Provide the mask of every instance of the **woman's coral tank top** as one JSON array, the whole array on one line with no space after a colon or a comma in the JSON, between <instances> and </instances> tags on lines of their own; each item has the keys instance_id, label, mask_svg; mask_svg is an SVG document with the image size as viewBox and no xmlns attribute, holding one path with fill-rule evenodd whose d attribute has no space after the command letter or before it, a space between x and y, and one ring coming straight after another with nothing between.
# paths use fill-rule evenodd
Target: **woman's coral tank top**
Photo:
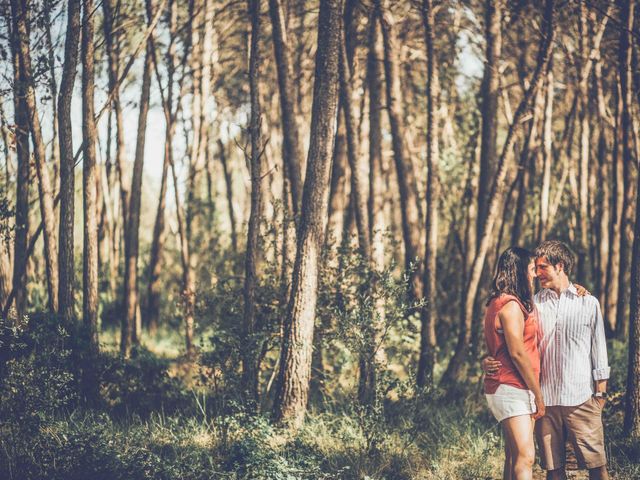
<instances>
[{"instance_id":1,"label":"woman's coral tank top","mask_svg":"<svg viewBox=\"0 0 640 480\"><path fill-rule=\"evenodd\" d=\"M528 388L510 356L498 317L498 313L508 303L515 300L524 314L525 320L523 336L525 350L531 361L535 375L539 378L540 370L540 356L538 347L539 335L538 314L535 305L532 312L528 312L516 295L502 294L490 300L486 310L484 321L484 332L489 355L500 361L502 365L497 373L491 376L487 375L484 382L485 392L493 395L501 383L524 389Z\"/></svg>"}]
</instances>

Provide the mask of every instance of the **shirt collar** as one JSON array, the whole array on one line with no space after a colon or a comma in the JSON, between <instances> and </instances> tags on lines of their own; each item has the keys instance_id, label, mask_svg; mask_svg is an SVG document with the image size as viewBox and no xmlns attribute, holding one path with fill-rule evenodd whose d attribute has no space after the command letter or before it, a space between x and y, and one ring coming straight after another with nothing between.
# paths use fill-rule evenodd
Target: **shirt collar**
<instances>
[{"instance_id":1,"label":"shirt collar","mask_svg":"<svg viewBox=\"0 0 640 480\"><path fill-rule=\"evenodd\" d=\"M574 296L578 296L578 293L576 288L574 284L570 282L568 288L562 292L561 293L561 294L566 292L571 294ZM546 295L551 295L557 297L557 296L554 290L550 289L543 289L543 293L544 291Z\"/></svg>"}]
</instances>

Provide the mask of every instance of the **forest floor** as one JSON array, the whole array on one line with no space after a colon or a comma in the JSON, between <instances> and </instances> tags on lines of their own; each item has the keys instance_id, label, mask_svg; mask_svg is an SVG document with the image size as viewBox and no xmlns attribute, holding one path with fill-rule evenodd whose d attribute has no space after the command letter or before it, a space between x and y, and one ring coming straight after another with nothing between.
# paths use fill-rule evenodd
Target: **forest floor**
<instances>
[{"instance_id":1,"label":"forest floor","mask_svg":"<svg viewBox=\"0 0 640 480\"><path fill-rule=\"evenodd\" d=\"M59 358L35 369L28 365L12 365L5 384L14 390L0 392L7 401L0 405L0 479L7 480L135 479L188 480L234 479L239 480L492 480L500 479L504 446L497 426L487 411L475 382L455 387L453 392L433 391L422 397L413 393L409 382L397 384L395 398L386 398L377 411L366 412L356 403L353 389L341 391L337 381L322 400L312 398L306 422L295 435L279 429L270 422L268 405L263 415L247 414L233 395L233 387L217 368L208 365L204 353L197 362L189 361L180 353L179 337L149 343L127 363L118 357L116 333L101 336L105 376L101 382L103 405L95 410L79 406L61 412L51 410L51 399L58 398L66 377L59 375ZM626 439L621 432L623 404L620 395L604 409L611 477L620 480L640 479L640 443ZM585 471L569 471L569 480L588 479ZM614 346L612 360L619 366L624 352ZM221 378L223 383L203 385L203 379ZM544 474L536 464L534 479L544 480ZM617 382L622 373L617 371L613 384Z\"/></svg>"}]
</instances>

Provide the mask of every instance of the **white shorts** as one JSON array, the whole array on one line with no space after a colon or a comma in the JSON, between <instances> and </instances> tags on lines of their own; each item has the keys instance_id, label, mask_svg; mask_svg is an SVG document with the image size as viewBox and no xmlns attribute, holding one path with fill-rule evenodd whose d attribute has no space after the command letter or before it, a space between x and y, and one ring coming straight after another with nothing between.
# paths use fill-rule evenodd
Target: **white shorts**
<instances>
[{"instance_id":1,"label":"white shorts","mask_svg":"<svg viewBox=\"0 0 640 480\"><path fill-rule=\"evenodd\" d=\"M501 384L494 394L485 394L489 408L492 413L498 422L508 418L523 415L529 415L534 413L538 410L535 404L535 398L533 394L530 390L517 388L511 385Z\"/></svg>"}]
</instances>

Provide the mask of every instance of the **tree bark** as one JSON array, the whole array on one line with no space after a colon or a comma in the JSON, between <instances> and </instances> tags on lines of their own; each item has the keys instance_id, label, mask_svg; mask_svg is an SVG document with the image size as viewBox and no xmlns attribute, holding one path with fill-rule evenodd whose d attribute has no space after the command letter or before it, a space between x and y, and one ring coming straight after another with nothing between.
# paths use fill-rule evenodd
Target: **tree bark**
<instances>
[{"instance_id":1,"label":"tree bark","mask_svg":"<svg viewBox=\"0 0 640 480\"><path fill-rule=\"evenodd\" d=\"M259 321L256 302L258 252L261 247L259 231L262 217L263 163L262 156L263 142L261 136L261 108L259 94L259 71L261 63L261 57L259 51L259 44L261 27L260 18L260 0L248 0L248 9L251 20L251 37L249 57L249 73L251 108L249 129L251 140L250 165L251 185L251 202L245 259L245 277L243 293L244 299L243 360L243 372L242 379L244 392L249 402L254 402L254 409L259 403L259 366L258 361L261 348L260 333L261 326Z\"/></svg>"},{"instance_id":2,"label":"tree bark","mask_svg":"<svg viewBox=\"0 0 640 480\"><path fill-rule=\"evenodd\" d=\"M625 26L620 29L619 66L620 70L621 118L621 128L622 132L621 143L624 185L624 200L622 214L620 253L620 265L618 283L619 288L617 305L616 336L624 337L630 324L627 315L627 298L629 290L625 289L627 269L623 267L629 264L629 254L633 253L632 262L639 262L636 249L637 235L637 219L635 232L631 230L631 223L633 216L633 192L632 183L633 167L632 132L633 80L631 66L631 56L632 42L629 32L633 30L635 1L623 0L621 23ZM629 354L630 361L628 374L632 375L632 349L636 347L630 338L630 347ZM635 323L634 328L638 325L635 315L640 315L640 310L633 310L631 314L631 321ZM632 282L637 282L637 274L638 264L631 270ZM636 399L628 399L627 417L631 415L629 404ZM636 425L632 428L636 434L640 433L640 426ZM630 427L626 419L625 426L630 431ZM634 295L637 291L630 297L636 302ZM640 288L640 283L636 283L636 288ZM635 410L636 420L639 410ZM633 244L633 251L629 251Z\"/></svg>"},{"instance_id":3,"label":"tree bark","mask_svg":"<svg viewBox=\"0 0 640 480\"><path fill-rule=\"evenodd\" d=\"M501 23L504 4L503 0L486 0L485 21L486 53L486 61L481 92L481 113L482 119L481 130L480 175L478 186L477 239L478 243L483 235L482 229L485 223L488 212L490 189L497 170L497 151L498 101L500 93L500 62L502 51L502 32Z\"/></svg>"},{"instance_id":4,"label":"tree bark","mask_svg":"<svg viewBox=\"0 0 640 480\"><path fill-rule=\"evenodd\" d=\"M376 0L375 7L378 11L382 27L382 32L384 47L384 66L386 81L387 108L392 138L393 153L396 169L400 198L403 237L405 250L405 271L410 272L409 279L409 296L411 304L422 295L422 288L420 274L420 265L416 265L421 243L420 238L420 219L416 181L411 162L407 157L403 137L405 131L399 66L396 60L399 56L396 34L393 27L393 19L389 10L381 6L381 0Z\"/></svg>"},{"instance_id":5,"label":"tree bark","mask_svg":"<svg viewBox=\"0 0 640 480\"><path fill-rule=\"evenodd\" d=\"M440 193L439 177L438 140L436 113L436 104L438 96L437 87L437 61L435 55L435 14L432 0L424 0L422 6L422 18L425 30L425 40L427 55L427 83L426 87L427 103L427 128L426 135L427 157L426 232L423 283L423 300L425 304L421 310L421 335L420 352L417 375L417 383L419 387L424 387L433 383L433 372L436 360L436 337L435 322L437 317L436 300L436 264L438 240L438 208Z\"/></svg>"},{"instance_id":6,"label":"tree bark","mask_svg":"<svg viewBox=\"0 0 640 480\"><path fill-rule=\"evenodd\" d=\"M59 236L59 277L60 281L59 298L59 308L61 317L70 321L74 316L74 291L75 287L74 244L74 212L75 208L74 153L72 140L71 103L78 59L78 47L80 32L80 0L71 0L68 5L68 19L65 43L65 58L58 100L60 163L60 213Z\"/></svg>"},{"instance_id":7,"label":"tree bark","mask_svg":"<svg viewBox=\"0 0 640 480\"><path fill-rule=\"evenodd\" d=\"M231 233L231 244L233 251L238 251L238 246L236 220L233 204L233 184L231 175L231 171L229 167L228 162L225 145L223 143L219 138L218 143L218 150L222 166L226 189L226 194Z\"/></svg>"},{"instance_id":8,"label":"tree bark","mask_svg":"<svg viewBox=\"0 0 640 480\"><path fill-rule=\"evenodd\" d=\"M553 159L553 133L552 128L553 112L554 90L553 62L551 59L547 74L542 138L543 150L543 167L541 188L540 195L540 211L537 243L542 242L546 237L549 226L549 209L551 178L551 174Z\"/></svg>"},{"instance_id":9,"label":"tree bark","mask_svg":"<svg viewBox=\"0 0 640 480\"><path fill-rule=\"evenodd\" d=\"M173 150L173 138L175 131L177 110L173 112L173 86L175 70L175 49L177 18L177 3L172 0L169 3L169 33L170 37L167 58L167 93L165 98L159 75L157 53L155 49L155 45L152 40L152 49L155 72L163 100L163 110L165 118L165 137L164 154L159 197L154 226L148 270L149 281L147 293L147 302L144 319L150 335L155 335L160 319L160 297L162 289L160 279L162 264L162 255L165 239L165 215L168 174L169 166L172 162Z\"/></svg>"},{"instance_id":10,"label":"tree bark","mask_svg":"<svg viewBox=\"0 0 640 480\"><path fill-rule=\"evenodd\" d=\"M20 66L17 32L14 27L12 31L11 45L12 49L14 87L13 91L15 134L15 144L17 161L16 190L14 259L13 278L13 289L15 293L15 307L17 319L21 320L26 312L27 289L26 284L26 274L28 257L27 251L29 228L29 196L30 174L30 149L28 111L25 100L26 92L26 85ZM3 308L6 313L10 306L10 296Z\"/></svg>"},{"instance_id":11,"label":"tree bark","mask_svg":"<svg viewBox=\"0 0 640 480\"><path fill-rule=\"evenodd\" d=\"M126 357L130 356L131 345L139 343L140 332L137 323L137 313L139 305L138 292L138 274L139 234L141 199L147 120L149 105L152 61L151 44L151 37L147 41L139 106L139 111L136 146L130 192L128 217L123 218L123 222L126 226L125 233L125 314L122 318L120 349L122 354ZM147 22L149 26L153 15L152 0L146 0Z\"/></svg>"},{"instance_id":12,"label":"tree bark","mask_svg":"<svg viewBox=\"0 0 640 480\"><path fill-rule=\"evenodd\" d=\"M83 390L87 401L91 404L95 404L99 397L96 367L95 362L99 350L98 331L98 264L97 207L96 143L97 137L94 107L94 27L94 0L83 0L82 42L81 46L83 62L82 79L83 145L83 210L84 214L83 257L83 321L87 344L83 364Z\"/></svg>"},{"instance_id":13,"label":"tree bark","mask_svg":"<svg viewBox=\"0 0 640 480\"><path fill-rule=\"evenodd\" d=\"M279 88L283 136L283 158L291 192L294 217L298 217L300 210L300 203L302 187L301 170L303 155L298 125L295 115L293 97L294 89L291 74L291 64L287 36L287 32L280 0L269 0L269 12L271 17L274 49L275 54Z\"/></svg>"},{"instance_id":14,"label":"tree bark","mask_svg":"<svg viewBox=\"0 0 640 480\"><path fill-rule=\"evenodd\" d=\"M34 148L34 154L38 179L38 187L40 202L41 215L44 222L44 251L47 281L48 303L48 308L51 313L58 313L58 292L59 278L55 228L55 213L53 207L53 192L46 162L46 152L38 113L34 79L33 78L27 21L28 6L26 0L11 0L11 6L13 21L13 28L16 33L15 38L18 42L20 65L26 88L25 101L28 112L30 130Z\"/></svg>"},{"instance_id":15,"label":"tree bark","mask_svg":"<svg viewBox=\"0 0 640 480\"><path fill-rule=\"evenodd\" d=\"M331 158L335 134L338 90L341 10L340 0L321 0L320 5L312 115L310 145L306 172L296 256L292 278L292 287L284 323L278 386L274 408L275 420L297 428L303 423L308 398L315 311L317 299L318 269L324 238L324 225L327 213L326 189L329 179Z\"/></svg>"},{"instance_id":16,"label":"tree bark","mask_svg":"<svg viewBox=\"0 0 640 480\"><path fill-rule=\"evenodd\" d=\"M89 348L95 353L98 349L98 253L97 236L97 200L96 145L97 137L94 108L94 47L93 43L94 29L93 11L94 5L93 0L83 0L82 42L81 46L83 61L82 79L83 145L83 202L84 224L83 259L83 318L89 341Z\"/></svg>"},{"instance_id":17,"label":"tree bark","mask_svg":"<svg viewBox=\"0 0 640 480\"><path fill-rule=\"evenodd\" d=\"M623 218L624 192L624 161L620 151L622 132L621 124L622 100L620 93L615 96L615 116L612 153L612 210L611 214L613 218L611 223L609 260L606 275L606 300L604 314L606 321L605 325L610 335L615 333L616 327L619 290L620 261L621 233Z\"/></svg>"},{"instance_id":18,"label":"tree bark","mask_svg":"<svg viewBox=\"0 0 640 480\"><path fill-rule=\"evenodd\" d=\"M625 434L636 438L640 437L640 175L637 175L636 211L631 272L631 287L629 329L629 357L627 375L627 392L625 406L624 428ZM632 94L633 88L631 70L631 55L632 43L631 34L633 30L635 2L631 0L622 0L621 5L621 19L619 57L620 81L622 100L622 151L625 164L634 161L631 146L631 111L633 99ZM618 331L624 334L624 325L618 325Z\"/></svg>"},{"instance_id":19,"label":"tree bark","mask_svg":"<svg viewBox=\"0 0 640 480\"><path fill-rule=\"evenodd\" d=\"M114 213L113 251L113 259L119 262L120 254L120 233L126 226L126 219L128 215L129 193L129 185L125 169L125 155L124 124L122 106L120 99L120 87L119 83L120 75L120 30L117 28L119 24L115 16L116 10L116 0L103 0L102 4L103 8L105 47L108 59L108 82L111 95L111 107L115 114L116 132L116 142L115 163L119 187L121 216ZM117 273L120 265L116 264L112 267L112 271ZM125 312L119 312L124 318ZM125 223L118 222L119 218Z\"/></svg>"}]
</instances>

